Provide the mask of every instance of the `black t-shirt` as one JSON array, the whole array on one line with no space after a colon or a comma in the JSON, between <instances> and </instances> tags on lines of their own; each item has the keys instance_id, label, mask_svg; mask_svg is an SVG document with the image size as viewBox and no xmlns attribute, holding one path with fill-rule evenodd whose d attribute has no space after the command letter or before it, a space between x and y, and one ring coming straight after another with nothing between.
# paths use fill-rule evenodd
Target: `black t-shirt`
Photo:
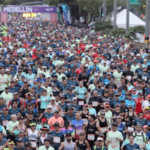
<instances>
[{"instance_id":1,"label":"black t-shirt","mask_svg":"<svg viewBox=\"0 0 150 150\"><path fill-rule=\"evenodd\" d=\"M128 107L123 107L125 108L121 107L120 109L121 113L125 113L128 112Z\"/></svg>"},{"instance_id":2,"label":"black t-shirt","mask_svg":"<svg viewBox=\"0 0 150 150\"><path fill-rule=\"evenodd\" d=\"M117 88L116 84L112 84L110 83L106 85L106 88L109 88L111 85L114 89L118 89Z\"/></svg>"},{"instance_id":3,"label":"black t-shirt","mask_svg":"<svg viewBox=\"0 0 150 150\"><path fill-rule=\"evenodd\" d=\"M134 75L133 71L125 71L125 73L124 71L122 75L126 77L129 76L133 77Z\"/></svg>"}]
</instances>

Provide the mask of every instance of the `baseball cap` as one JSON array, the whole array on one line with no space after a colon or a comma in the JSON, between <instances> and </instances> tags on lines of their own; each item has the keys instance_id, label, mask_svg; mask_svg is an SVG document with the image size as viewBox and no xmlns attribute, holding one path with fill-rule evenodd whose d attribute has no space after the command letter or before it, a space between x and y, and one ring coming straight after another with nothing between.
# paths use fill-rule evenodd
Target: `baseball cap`
<instances>
[{"instance_id":1,"label":"baseball cap","mask_svg":"<svg viewBox=\"0 0 150 150\"><path fill-rule=\"evenodd\" d=\"M117 116L117 118L121 118L121 116Z\"/></svg>"},{"instance_id":2,"label":"baseball cap","mask_svg":"<svg viewBox=\"0 0 150 150\"><path fill-rule=\"evenodd\" d=\"M12 141L10 142L9 143L10 146L11 144L14 145L16 144Z\"/></svg>"},{"instance_id":3,"label":"baseball cap","mask_svg":"<svg viewBox=\"0 0 150 150\"><path fill-rule=\"evenodd\" d=\"M103 141L103 140L100 136L99 138L98 136L97 141Z\"/></svg>"},{"instance_id":4,"label":"baseball cap","mask_svg":"<svg viewBox=\"0 0 150 150\"><path fill-rule=\"evenodd\" d=\"M51 100L56 100L54 96L53 97L52 95Z\"/></svg>"},{"instance_id":5,"label":"baseball cap","mask_svg":"<svg viewBox=\"0 0 150 150\"><path fill-rule=\"evenodd\" d=\"M18 142L22 142L22 139L20 138L16 141Z\"/></svg>"},{"instance_id":6,"label":"baseball cap","mask_svg":"<svg viewBox=\"0 0 150 150\"><path fill-rule=\"evenodd\" d=\"M50 106L46 107L49 109L50 107L52 110L52 107Z\"/></svg>"},{"instance_id":7,"label":"baseball cap","mask_svg":"<svg viewBox=\"0 0 150 150\"><path fill-rule=\"evenodd\" d=\"M111 124L113 125L111 126L117 126L117 123L115 122Z\"/></svg>"},{"instance_id":8,"label":"baseball cap","mask_svg":"<svg viewBox=\"0 0 150 150\"><path fill-rule=\"evenodd\" d=\"M55 122L54 125L55 126L60 126L60 123L59 122Z\"/></svg>"},{"instance_id":9,"label":"baseball cap","mask_svg":"<svg viewBox=\"0 0 150 150\"><path fill-rule=\"evenodd\" d=\"M84 135L84 132L80 132L79 136L80 135Z\"/></svg>"},{"instance_id":10,"label":"baseball cap","mask_svg":"<svg viewBox=\"0 0 150 150\"><path fill-rule=\"evenodd\" d=\"M42 122L46 122L48 120L46 118L42 118L41 120Z\"/></svg>"},{"instance_id":11,"label":"baseball cap","mask_svg":"<svg viewBox=\"0 0 150 150\"><path fill-rule=\"evenodd\" d=\"M67 136L71 136L71 133L67 133L66 136L67 138Z\"/></svg>"},{"instance_id":12,"label":"baseball cap","mask_svg":"<svg viewBox=\"0 0 150 150\"><path fill-rule=\"evenodd\" d=\"M143 109L147 110L148 109L149 111L149 107L147 106Z\"/></svg>"},{"instance_id":13,"label":"baseball cap","mask_svg":"<svg viewBox=\"0 0 150 150\"><path fill-rule=\"evenodd\" d=\"M36 123L30 123L30 126L36 126Z\"/></svg>"},{"instance_id":14,"label":"baseball cap","mask_svg":"<svg viewBox=\"0 0 150 150\"><path fill-rule=\"evenodd\" d=\"M148 128L148 125L144 125L143 128Z\"/></svg>"},{"instance_id":15,"label":"baseball cap","mask_svg":"<svg viewBox=\"0 0 150 150\"><path fill-rule=\"evenodd\" d=\"M59 110L55 110L55 113L59 113Z\"/></svg>"},{"instance_id":16,"label":"baseball cap","mask_svg":"<svg viewBox=\"0 0 150 150\"><path fill-rule=\"evenodd\" d=\"M73 107L69 107L68 110L74 110L74 108Z\"/></svg>"},{"instance_id":17,"label":"baseball cap","mask_svg":"<svg viewBox=\"0 0 150 150\"><path fill-rule=\"evenodd\" d=\"M77 100L77 97L73 97L73 100Z\"/></svg>"},{"instance_id":18,"label":"baseball cap","mask_svg":"<svg viewBox=\"0 0 150 150\"><path fill-rule=\"evenodd\" d=\"M8 108L6 107L4 107L3 110L8 110Z\"/></svg>"}]
</instances>

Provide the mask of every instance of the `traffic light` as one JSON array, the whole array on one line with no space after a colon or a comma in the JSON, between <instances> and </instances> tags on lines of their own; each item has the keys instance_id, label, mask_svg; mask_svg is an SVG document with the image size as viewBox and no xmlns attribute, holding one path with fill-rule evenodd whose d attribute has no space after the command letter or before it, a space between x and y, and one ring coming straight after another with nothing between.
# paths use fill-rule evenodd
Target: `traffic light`
<instances>
[{"instance_id":1,"label":"traffic light","mask_svg":"<svg viewBox=\"0 0 150 150\"><path fill-rule=\"evenodd\" d=\"M143 5L144 9L146 6L147 5Z\"/></svg>"},{"instance_id":2,"label":"traffic light","mask_svg":"<svg viewBox=\"0 0 150 150\"><path fill-rule=\"evenodd\" d=\"M101 7L100 12L101 17L105 16L104 15L104 7Z\"/></svg>"}]
</instances>

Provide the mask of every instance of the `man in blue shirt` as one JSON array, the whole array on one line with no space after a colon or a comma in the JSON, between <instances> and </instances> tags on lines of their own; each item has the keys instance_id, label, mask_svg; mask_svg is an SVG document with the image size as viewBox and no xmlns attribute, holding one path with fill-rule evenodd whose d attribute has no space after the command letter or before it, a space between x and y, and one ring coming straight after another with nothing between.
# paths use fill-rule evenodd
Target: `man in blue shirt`
<instances>
[{"instance_id":1,"label":"man in blue shirt","mask_svg":"<svg viewBox=\"0 0 150 150\"><path fill-rule=\"evenodd\" d=\"M59 127L60 129L60 125L59 122L55 122L55 125L54 123L55 130L51 132L50 131L50 135L54 136L53 137L53 141L55 144L54 145L54 149L57 150L58 150L61 144L61 142L64 142L64 135L61 131L60 133Z\"/></svg>"},{"instance_id":2,"label":"man in blue shirt","mask_svg":"<svg viewBox=\"0 0 150 150\"><path fill-rule=\"evenodd\" d=\"M132 150L136 149L140 150L140 148L138 144L134 143L134 137L135 136L131 135L129 137L129 144L126 145L122 148L125 150Z\"/></svg>"},{"instance_id":3,"label":"man in blue shirt","mask_svg":"<svg viewBox=\"0 0 150 150\"><path fill-rule=\"evenodd\" d=\"M21 113L21 109L19 108L18 107L18 103L15 101L13 101L12 104L12 108L9 109L9 113L10 115L14 114L18 115L16 114Z\"/></svg>"},{"instance_id":4,"label":"man in blue shirt","mask_svg":"<svg viewBox=\"0 0 150 150\"><path fill-rule=\"evenodd\" d=\"M130 104L131 105L134 107L135 107L135 103L133 99L132 101L132 94L130 92L128 95L128 99L125 101L127 108Z\"/></svg>"}]
</instances>

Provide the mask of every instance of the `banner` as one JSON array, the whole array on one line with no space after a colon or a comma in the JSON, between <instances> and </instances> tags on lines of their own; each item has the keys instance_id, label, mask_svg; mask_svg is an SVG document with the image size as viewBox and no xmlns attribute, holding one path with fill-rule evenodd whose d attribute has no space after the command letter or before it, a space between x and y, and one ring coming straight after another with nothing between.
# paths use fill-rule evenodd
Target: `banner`
<instances>
[{"instance_id":1,"label":"banner","mask_svg":"<svg viewBox=\"0 0 150 150\"><path fill-rule=\"evenodd\" d=\"M2 14L1 12L1 23L4 23L2 22L6 23L7 21L7 13L3 12Z\"/></svg>"},{"instance_id":2,"label":"banner","mask_svg":"<svg viewBox=\"0 0 150 150\"><path fill-rule=\"evenodd\" d=\"M66 9L67 15L67 23L70 24L72 23L71 18L71 13L70 8L67 4L66 8L68 9Z\"/></svg>"},{"instance_id":3,"label":"banner","mask_svg":"<svg viewBox=\"0 0 150 150\"><path fill-rule=\"evenodd\" d=\"M58 20L57 13L51 13L50 16L50 23L52 23L56 24Z\"/></svg>"},{"instance_id":4,"label":"banner","mask_svg":"<svg viewBox=\"0 0 150 150\"><path fill-rule=\"evenodd\" d=\"M36 13L56 13L56 7L43 7L29 6L8 6L4 7L1 11L1 12L14 13L26 13L24 12L29 13L33 13L31 12Z\"/></svg>"},{"instance_id":5,"label":"banner","mask_svg":"<svg viewBox=\"0 0 150 150\"><path fill-rule=\"evenodd\" d=\"M62 19L60 11L58 7L57 8L57 14L59 22L62 22Z\"/></svg>"}]
</instances>

